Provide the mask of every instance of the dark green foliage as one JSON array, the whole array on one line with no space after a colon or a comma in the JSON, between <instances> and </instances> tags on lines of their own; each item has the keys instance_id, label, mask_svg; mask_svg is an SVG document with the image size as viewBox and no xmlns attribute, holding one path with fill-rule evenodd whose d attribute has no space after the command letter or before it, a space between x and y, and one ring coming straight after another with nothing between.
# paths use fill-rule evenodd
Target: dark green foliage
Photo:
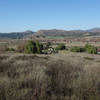
<instances>
[{"instance_id":1,"label":"dark green foliage","mask_svg":"<svg viewBox=\"0 0 100 100\"><path fill-rule=\"evenodd\" d=\"M13 48L7 48L6 51L15 51L15 49Z\"/></svg>"},{"instance_id":2,"label":"dark green foliage","mask_svg":"<svg viewBox=\"0 0 100 100\"><path fill-rule=\"evenodd\" d=\"M84 48L76 46L75 46L71 48L70 51L75 52L84 52L86 50Z\"/></svg>"},{"instance_id":3,"label":"dark green foliage","mask_svg":"<svg viewBox=\"0 0 100 100\"><path fill-rule=\"evenodd\" d=\"M37 41L36 42L36 46L37 52L35 53L41 54L42 53L43 45L41 44Z\"/></svg>"},{"instance_id":4,"label":"dark green foliage","mask_svg":"<svg viewBox=\"0 0 100 100\"><path fill-rule=\"evenodd\" d=\"M28 41L25 47L25 53L30 53L28 54L34 53L32 54L36 53L41 54L42 52L43 47L42 44L40 44L37 40L36 42L32 41Z\"/></svg>"},{"instance_id":5,"label":"dark green foliage","mask_svg":"<svg viewBox=\"0 0 100 100\"><path fill-rule=\"evenodd\" d=\"M65 44L59 44L56 48L56 50L65 50L66 48Z\"/></svg>"},{"instance_id":6,"label":"dark green foliage","mask_svg":"<svg viewBox=\"0 0 100 100\"><path fill-rule=\"evenodd\" d=\"M33 41L28 41L28 42L25 47L25 53L36 53L37 52L36 43Z\"/></svg>"},{"instance_id":7,"label":"dark green foliage","mask_svg":"<svg viewBox=\"0 0 100 100\"><path fill-rule=\"evenodd\" d=\"M87 52L91 54L97 54L97 47L87 44L85 46L86 53Z\"/></svg>"},{"instance_id":8,"label":"dark green foliage","mask_svg":"<svg viewBox=\"0 0 100 100\"><path fill-rule=\"evenodd\" d=\"M85 51L91 54L97 54L97 47L87 44L86 44L84 48L83 47L75 46L70 49L70 51L75 52L85 52Z\"/></svg>"}]
</instances>

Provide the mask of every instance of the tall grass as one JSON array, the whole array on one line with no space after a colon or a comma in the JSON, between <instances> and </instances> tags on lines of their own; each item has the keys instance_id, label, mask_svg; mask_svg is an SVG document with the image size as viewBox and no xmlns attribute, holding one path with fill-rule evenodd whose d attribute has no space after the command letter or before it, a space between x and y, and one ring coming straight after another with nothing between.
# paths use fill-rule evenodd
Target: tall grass
<instances>
[{"instance_id":1,"label":"tall grass","mask_svg":"<svg viewBox=\"0 0 100 100\"><path fill-rule=\"evenodd\" d=\"M8 56L3 58L3 55L1 58L3 59L0 59L0 100L100 100L100 77L100 67L94 64L95 66L92 65L92 68L88 63L87 67L86 65L82 63L82 61L73 62L66 59L66 60L55 59L52 57L46 57L30 55L17 55L15 56Z\"/></svg>"}]
</instances>

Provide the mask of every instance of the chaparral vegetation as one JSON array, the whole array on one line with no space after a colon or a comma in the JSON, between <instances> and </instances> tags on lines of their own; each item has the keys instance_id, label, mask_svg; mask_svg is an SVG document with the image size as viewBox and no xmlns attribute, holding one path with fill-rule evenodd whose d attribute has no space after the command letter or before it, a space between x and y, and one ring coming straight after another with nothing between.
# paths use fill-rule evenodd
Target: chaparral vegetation
<instances>
[{"instance_id":1,"label":"chaparral vegetation","mask_svg":"<svg viewBox=\"0 0 100 100\"><path fill-rule=\"evenodd\" d=\"M7 45L0 48L1 53L0 54L0 100L100 100L100 64L99 47L89 44L87 44L83 46L67 46L67 44L62 43L58 43L54 44L50 42L43 43L36 40L29 40L19 43L18 42L15 46L13 45Z\"/></svg>"}]
</instances>

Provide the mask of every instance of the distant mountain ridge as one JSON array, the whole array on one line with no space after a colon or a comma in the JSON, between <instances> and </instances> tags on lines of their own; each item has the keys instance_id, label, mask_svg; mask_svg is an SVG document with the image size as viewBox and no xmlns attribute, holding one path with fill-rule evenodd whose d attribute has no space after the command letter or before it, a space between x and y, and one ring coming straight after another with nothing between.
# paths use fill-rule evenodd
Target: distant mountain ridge
<instances>
[{"instance_id":1,"label":"distant mountain ridge","mask_svg":"<svg viewBox=\"0 0 100 100\"><path fill-rule=\"evenodd\" d=\"M92 28L94 29L84 30L72 30L68 31L64 30L59 30L55 29L49 30L39 30L37 33L36 31L36 35L41 36L68 36L77 37L90 36L96 36L100 35L100 28Z\"/></svg>"},{"instance_id":2,"label":"distant mountain ridge","mask_svg":"<svg viewBox=\"0 0 100 100\"><path fill-rule=\"evenodd\" d=\"M68 30L70 31L64 30L55 29L47 30L40 30L36 32L30 31L30 30L23 32L18 32L4 33L0 33L0 38L8 38L12 39L21 38L28 37L32 36L30 37L39 36L59 36L68 37L66 36L70 37L68 36L74 37L78 37L93 36L100 36L100 28L92 28L94 29L84 30Z\"/></svg>"},{"instance_id":3,"label":"distant mountain ridge","mask_svg":"<svg viewBox=\"0 0 100 100\"><path fill-rule=\"evenodd\" d=\"M0 38L9 38L14 39L19 38L23 38L29 35L32 35L36 32L31 31L27 30L29 31L21 32L17 32L5 33L0 33Z\"/></svg>"},{"instance_id":4,"label":"distant mountain ridge","mask_svg":"<svg viewBox=\"0 0 100 100\"><path fill-rule=\"evenodd\" d=\"M70 31L60 30L54 29L52 30L41 30L36 33L36 35L50 36L72 36L74 34L75 35L79 35L80 33L83 34L85 32L75 31Z\"/></svg>"},{"instance_id":5,"label":"distant mountain ridge","mask_svg":"<svg viewBox=\"0 0 100 100\"><path fill-rule=\"evenodd\" d=\"M100 32L100 28L91 28L93 29L85 30L88 32Z\"/></svg>"}]
</instances>

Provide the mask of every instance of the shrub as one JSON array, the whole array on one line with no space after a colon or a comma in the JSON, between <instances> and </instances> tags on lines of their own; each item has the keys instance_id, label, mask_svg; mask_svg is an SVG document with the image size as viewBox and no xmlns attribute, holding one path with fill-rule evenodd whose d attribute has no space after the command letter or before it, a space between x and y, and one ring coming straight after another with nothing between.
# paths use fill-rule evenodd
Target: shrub
<instances>
[{"instance_id":1,"label":"shrub","mask_svg":"<svg viewBox=\"0 0 100 100\"><path fill-rule=\"evenodd\" d=\"M41 45L37 40L36 42L32 41L28 41L25 47L25 53L38 53L38 54L42 53L42 49L43 49L42 43Z\"/></svg>"},{"instance_id":2,"label":"shrub","mask_svg":"<svg viewBox=\"0 0 100 100\"><path fill-rule=\"evenodd\" d=\"M91 54L97 54L97 47L87 44L85 46L86 53L87 52Z\"/></svg>"},{"instance_id":3,"label":"shrub","mask_svg":"<svg viewBox=\"0 0 100 100\"><path fill-rule=\"evenodd\" d=\"M65 50L66 48L65 44L59 44L56 48L56 50Z\"/></svg>"},{"instance_id":4,"label":"shrub","mask_svg":"<svg viewBox=\"0 0 100 100\"><path fill-rule=\"evenodd\" d=\"M47 43L46 42L44 46L43 44L43 49L46 49L46 51L49 47L50 49L51 44L52 43L48 42Z\"/></svg>"},{"instance_id":5,"label":"shrub","mask_svg":"<svg viewBox=\"0 0 100 100\"><path fill-rule=\"evenodd\" d=\"M75 46L71 48L70 51L75 52L84 52L86 50L84 48L76 46Z\"/></svg>"},{"instance_id":6,"label":"shrub","mask_svg":"<svg viewBox=\"0 0 100 100\"><path fill-rule=\"evenodd\" d=\"M36 53L37 49L36 51L36 46L35 42L31 41L28 41L25 47L25 53Z\"/></svg>"},{"instance_id":7,"label":"shrub","mask_svg":"<svg viewBox=\"0 0 100 100\"><path fill-rule=\"evenodd\" d=\"M42 53L43 45L41 44L37 41L36 40L36 45L37 53L40 54Z\"/></svg>"},{"instance_id":8,"label":"shrub","mask_svg":"<svg viewBox=\"0 0 100 100\"><path fill-rule=\"evenodd\" d=\"M51 45L51 43L49 42L47 42L46 46L49 48Z\"/></svg>"},{"instance_id":9,"label":"shrub","mask_svg":"<svg viewBox=\"0 0 100 100\"><path fill-rule=\"evenodd\" d=\"M7 48L6 51L15 51L15 49L13 48Z\"/></svg>"}]
</instances>

